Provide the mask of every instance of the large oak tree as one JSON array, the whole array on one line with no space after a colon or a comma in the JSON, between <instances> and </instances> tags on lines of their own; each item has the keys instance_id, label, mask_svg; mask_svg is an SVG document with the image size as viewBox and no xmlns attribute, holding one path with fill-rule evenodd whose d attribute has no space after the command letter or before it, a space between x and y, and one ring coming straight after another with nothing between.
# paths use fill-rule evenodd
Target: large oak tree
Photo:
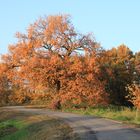
<instances>
[{"instance_id":1,"label":"large oak tree","mask_svg":"<svg viewBox=\"0 0 140 140\"><path fill-rule=\"evenodd\" d=\"M51 16L43 18L39 18L35 23L30 25L25 34L19 33L16 34L18 41L16 44L9 46L9 53L3 56L3 60L8 68L7 75L10 80L21 89L25 89L30 93L35 93L30 95L33 97L38 95L36 94L43 94L45 98L48 94L54 99L58 99L62 101L62 103L70 102L74 104L80 104L84 102L88 105L107 104L107 95L104 88L104 83L99 80L100 74L99 66L96 60L97 60L102 50L100 46L93 38L90 34L86 35L83 35L77 32L71 22L69 16L65 15L58 15L56 16Z\"/></svg>"}]
</instances>

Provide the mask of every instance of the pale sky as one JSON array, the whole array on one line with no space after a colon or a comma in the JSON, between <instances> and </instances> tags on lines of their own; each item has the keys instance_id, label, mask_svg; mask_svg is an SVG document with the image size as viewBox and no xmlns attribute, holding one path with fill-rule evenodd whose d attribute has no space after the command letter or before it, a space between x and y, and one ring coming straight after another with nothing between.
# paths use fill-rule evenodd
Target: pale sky
<instances>
[{"instance_id":1,"label":"pale sky","mask_svg":"<svg viewBox=\"0 0 140 140\"><path fill-rule=\"evenodd\" d=\"M21 32L25 32L25 31L29 24L34 22L38 17L46 15L46 16L50 15L61 14L70 14L72 18L72 22L76 28L79 32L84 33L92 32L97 40L101 44L103 48L108 49L115 47L121 44L126 44L131 50L135 52L140 51L140 0L0 0L0 54L6 53L7 51L8 44L12 44L12 43L16 42L14 35L17 31Z\"/></svg>"}]
</instances>

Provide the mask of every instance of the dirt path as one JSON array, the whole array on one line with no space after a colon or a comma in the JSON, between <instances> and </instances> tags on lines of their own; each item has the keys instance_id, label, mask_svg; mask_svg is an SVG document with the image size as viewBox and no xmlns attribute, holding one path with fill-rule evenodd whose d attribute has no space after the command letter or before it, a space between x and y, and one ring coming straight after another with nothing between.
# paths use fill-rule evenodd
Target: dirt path
<instances>
[{"instance_id":1,"label":"dirt path","mask_svg":"<svg viewBox=\"0 0 140 140\"><path fill-rule=\"evenodd\" d=\"M49 116L59 118L63 120L70 125L73 129L75 133L78 133L82 140L140 140L140 129L136 128L134 128L131 126L122 124L118 122L106 119L90 116L85 116L76 114L60 112L56 111L52 111L45 109L30 109L20 106L15 106L11 107L6 107L9 108L23 111L30 112L40 114L45 114Z\"/></svg>"}]
</instances>

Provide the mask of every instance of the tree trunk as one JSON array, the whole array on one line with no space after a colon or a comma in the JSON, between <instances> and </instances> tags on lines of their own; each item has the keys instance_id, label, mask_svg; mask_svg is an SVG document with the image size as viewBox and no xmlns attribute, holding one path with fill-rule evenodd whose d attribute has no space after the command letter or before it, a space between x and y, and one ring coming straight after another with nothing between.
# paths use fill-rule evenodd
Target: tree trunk
<instances>
[{"instance_id":1,"label":"tree trunk","mask_svg":"<svg viewBox=\"0 0 140 140\"><path fill-rule=\"evenodd\" d=\"M58 93L60 89L61 85L60 81L58 79L56 82L56 92Z\"/></svg>"}]
</instances>

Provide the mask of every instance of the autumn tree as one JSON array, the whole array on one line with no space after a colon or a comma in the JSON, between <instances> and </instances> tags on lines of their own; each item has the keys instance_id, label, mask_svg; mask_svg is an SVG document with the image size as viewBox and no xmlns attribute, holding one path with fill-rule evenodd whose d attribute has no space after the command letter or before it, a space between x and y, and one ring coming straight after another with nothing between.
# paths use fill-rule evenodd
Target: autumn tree
<instances>
[{"instance_id":1,"label":"autumn tree","mask_svg":"<svg viewBox=\"0 0 140 140\"><path fill-rule=\"evenodd\" d=\"M136 52L138 53L135 53L134 62L135 67L134 78L135 84L140 84L140 52Z\"/></svg>"},{"instance_id":2,"label":"autumn tree","mask_svg":"<svg viewBox=\"0 0 140 140\"><path fill-rule=\"evenodd\" d=\"M129 84L127 88L130 94L130 95L126 97L133 103L133 104L136 108L137 109L136 112L136 120L140 120L140 52L137 52L135 55L135 60L134 58L135 62L134 60L135 64L134 62L135 66L135 70L133 74L134 75L133 80L133 82L130 86Z\"/></svg>"},{"instance_id":3,"label":"autumn tree","mask_svg":"<svg viewBox=\"0 0 140 140\"><path fill-rule=\"evenodd\" d=\"M122 105L131 106L133 103L136 107L139 102L139 92L138 88L134 88L132 94L125 89L128 85L139 84L140 72L140 54L138 51L135 55L126 45L121 45L116 48L113 48L109 50L104 50L95 40L91 34L84 35L77 32L70 20L70 16L66 15L57 15L41 18L40 18L28 27L27 32L23 34L18 32L16 35L18 42L9 46L9 52L2 56L0 67L0 98L6 103L16 103L21 104L40 99L43 103L46 99L48 103L51 101L53 105L57 107L61 104L68 107L83 107L101 105L105 105L109 102L115 105ZM133 95L136 98L129 96L130 98L125 97L129 95Z\"/></svg>"},{"instance_id":4,"label":"autumn tree","mask_svg":"<svg viewBox=\"0 0 140 140\"><path fill-rule=\"evenodd\" d=\"M130 94L128 94L130 95L126 97L133 103L133 104L136 108L136 115L135 119L138 120L140 120L140 85L138 84L134 84L136 83L129 85L127 88Z\"/></svg>"},{"instance_id":5,"label":"autumn tree","mask_svg":"<svg viewBox=\"0 0 140 140\"><path fill-rule=\"evenodd\" d=\"M134 56L132 52L128 47L124 45L120 45L120 46L116 48L112 48L111 50L104 51L101 58L99 62L101 66L102 76L101 80L102 79L106 80L106 90L109 94L110 102L112 104L119 105L123 105L127 106L132 105L130 101L126 99L126 96L130 93L126 90L126 86L129 84L132 84L133 82L134 75L133 74L135 70L134 61Z\"/></svg>"},{"instance_id":6,"label":"autumn tree","mask_svg":"<svg viewBox=\"0 0 140 140\"><path fill-rule=\"evenodd\" d=\"M16 35L18 39L17 43L9 46L9 53L3 56L3 60L6 64L9 69L7 73L8 77L12 82L13 84L18 86L22 89L25 89L33 93L45 93L45 95L49 93L55 97L52 98L59 98L64 101L68 98L72 100L77 104L86 101L90 105L94 105L100 103L107 103L107 95L104 89L104 85L99 79L99 69L96 60L98 58L101 48L99 44L93 39L91 35L83 35L78 33L75 29L70 20L69 16L65 15L58 15L56 16L50 16L46 18L41 18L34 23L30 25L25 34L17 33Z\"/></svg>"},{"instance_id":7,"label":"autumn tree","mask_svg":"<svg viewBox=\"0 0 140 140\"><path fill-rule=\"evenodd\" d=\"M8 104L9 102L10 88L9 81L5 73L6 69L6 66L2 63L0 63L0 105Z\"/></svg>"}]
</instances>

